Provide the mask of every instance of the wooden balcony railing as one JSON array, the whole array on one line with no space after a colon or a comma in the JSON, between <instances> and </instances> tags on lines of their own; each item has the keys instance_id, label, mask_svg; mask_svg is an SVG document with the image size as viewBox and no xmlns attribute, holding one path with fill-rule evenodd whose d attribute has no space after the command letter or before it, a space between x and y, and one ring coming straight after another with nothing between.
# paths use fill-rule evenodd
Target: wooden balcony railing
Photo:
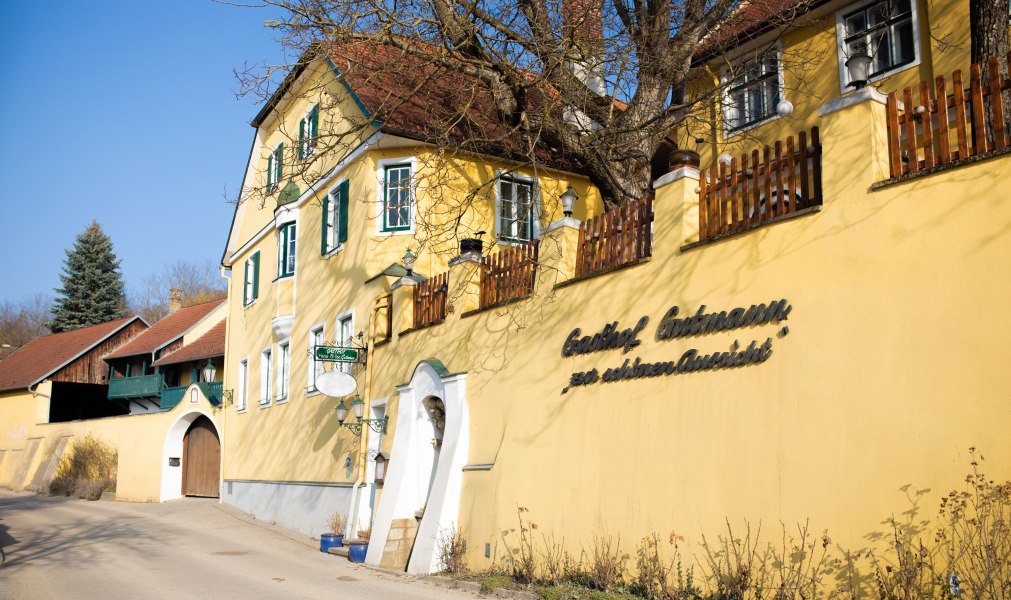
<instances>
[{"instance_id":1,"label":"wooden balcony railing","mask_svg":"<svg viewBox=\"0 0 1011 600\"><path fill-rule=\"evenodd\" d=\"M445 320L446 314L448 283L448 273L442 273L416 285L414 291L414 329L439 323Z\"/></svg>"},{"instance_id":2,"label":"wooden balcony railing","mask_svg":"<svg viewBox=\"0 0 1011 600\"><path fill-rule=\"evenodd\" d=\"M122 399L154 397L159 397L163 386L162 374L153 374L151 375L134 377L114 378L109 381L109 385L107 397L110 399Z\"/></svg>"},{"instance_id":3,"label":"wooden balcony railing","mask_svg":"<svg viewBox=\"0 0 1011 600\"><path fill-rule=\"evenodd\" d=\"M1004 99L1011 89L1011 79L1001 77L1001 62L996 56L988 60L989 77L983 81L979 64L970 65L970 88L965 88L961 70L954 71L951 78L952 93L947 93L948 83L942 75L935 79L933 91L928 82L920 82L917 99L912 88L904 88L901 99L904 108L899 109L899 95L895 92L889 93L887 101L887 113L890 174L895 177L914 173L992 151L1005 149L1011 145L1008 120L1011 115L1005 114ZM1011 53L1005 58L1005 67L1011 65Z\"/></svg>"},{"instance_id":4,"label":"wooden balcony railing","mask_svg":"<svg viewBox=\"0 0 1011 600\"><path fill-rule=\"evenodd\" d=\"M731 160L729 165L721 163L715 164L702 172L700 180L699 231L701 241L707 241L756 227L776 218L807 208L822 204L821 173L821 146L818 127L812 127L809 146L807 132L799 132L796 148L793 136L786 137L785 149L782 141L776 141L773 147L765 146L761 154L757 149L752 151L750 161L747 153Z\"/></svg>"},{"instance_id":5,"label":"wooden balcony railing","mask_svg":"<svg viewBox=\"0 0 1011 600\"><path fill-rule=\"evenodd\" d=\"M580 224L579 239L577 248L576 277L588 276L606 272L622 266L635 263L651 255L652 198L648 198L625 204Z\"/></svg>"},{"instance_id":6,"label":"wooden balcony railing","mask_svg":"<svg viewBox=\"0 0 1011 600\"><path fill-rule=\"evenodd\" d=\"M484 256L481 261L479 304L480 308L487 308L525 297L532 293L534 286L539 246L539 241L536 240L526 244L505 249L493 255Z\"/></svg>"}]
</instances>

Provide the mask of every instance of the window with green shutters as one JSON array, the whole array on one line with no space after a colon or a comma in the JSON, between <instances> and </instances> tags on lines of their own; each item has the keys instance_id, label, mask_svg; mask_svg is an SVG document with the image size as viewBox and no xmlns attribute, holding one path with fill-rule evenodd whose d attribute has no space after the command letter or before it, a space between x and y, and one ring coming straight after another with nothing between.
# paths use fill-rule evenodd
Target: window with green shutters
<instances>
[{"instance_id":1,"label":"window with green shutters","mask_svg":"<svg viewBox=\"0 0 1011 600\"><path fill-rule=\"evenodd\" d=\"M278 233L278 277L285 277L293 275L295 271L296 257L296 224L293 222L282 225Z\"/></svg>"},{"instance_id":2,"label":"window with green shutters","mask_svg":"<svg viewBox=\"0 0 1011 600\"><path fill-rule=\"evenodd\" d=\"M282 178L283 174L283 142L278 144L268 157L267 172L267 192L271 193L277 189L278 185Z\"/></svg>"},{"instance_id":3,"label":"window with green shutters","mask_svg":"<svg viewBox=\"0 0 1011 600\"><path fill-rule=\"evenodd\" d=\"M344 180L336 187L330 190L323 200L323 223L321 233L321 253L325 255L340 248L343 243L347 241L348 232L349 188L349 180Z\"/></svg>"},{"instance_id":4,"label":"window with green shutters","mask_svg":"<svg viewBox=\"0 0 1011 600\"><path fill-rule=\"evenodd\" d=\"M312 107L300 121L299 130L299 135L298 156L301 161L313 155L315 151L318 134L318 127L319 113L318 104Z\"/></svg>"},{"instance_id":5,"label":"window with green shutters","mask_svg":"<svg viewBox=\"0 0 1011 600\"><path fill-rule=\"evenodd\" d=\"M259 271L259 265L260 253L257 251L245 261L244 272L244 280L243 301L244 305L248 305L257 299L258 295Z\"/></svg>"}]
</instances>

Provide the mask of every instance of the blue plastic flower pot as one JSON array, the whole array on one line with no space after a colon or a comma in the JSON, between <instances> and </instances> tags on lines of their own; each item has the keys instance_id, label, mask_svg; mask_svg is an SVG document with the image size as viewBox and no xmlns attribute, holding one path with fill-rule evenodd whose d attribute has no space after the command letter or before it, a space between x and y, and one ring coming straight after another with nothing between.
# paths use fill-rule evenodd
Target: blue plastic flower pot
<instances>
[{"instance_id":1,"label":"blue plastic flower pot","mask_svg":"<svg viewBox=\"0 0 1011 600\"><path fill-rule=\"evenodd\" d=\"M349 545L349 560L354 563L364 563L367 554L368 542L362 543L351 542Z\"/></svg>"},{"instance_id":2,"label":"blue plastic flower pot","mask_svg":"<svg viewBox=\"0 0 1011 600\"><path fill-rule=\"evenodd\" d=\"M331 547L340 547L342 542L343 535L339 535L330 533L325 533L320 535L320 551L326 553Z\"/></svg>"}]
</instances>

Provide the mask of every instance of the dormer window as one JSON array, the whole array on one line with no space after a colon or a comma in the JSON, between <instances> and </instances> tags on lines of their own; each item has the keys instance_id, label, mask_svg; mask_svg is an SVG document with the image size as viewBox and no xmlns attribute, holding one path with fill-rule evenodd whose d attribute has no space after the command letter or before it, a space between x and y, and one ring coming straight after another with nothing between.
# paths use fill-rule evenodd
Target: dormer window
<instances>
[{"instance_id":1,"label":"dormer window","mask_svg":"<svg viewBox=\"0 0 1011 600\"><path fill-rule=\"evenodd\" d=\"M299 160L304 160L313 155L315 151L318 135L319 108L317 104L312 107L300 121L299 128L298 154Z\"/></svg>"},{"instance_id":2,"label":"dormer window","mask_svg":"<svg viewBox=\"0 0 1011 600\"><path fill-rule=\"evenodd\" d=\"M272 193L277 189L278 185L282 178L283 152L283 143L279 143L274 149L268 157L267 166L267 184L266 188L268 193Z\"/></svg>"}]
</instances>

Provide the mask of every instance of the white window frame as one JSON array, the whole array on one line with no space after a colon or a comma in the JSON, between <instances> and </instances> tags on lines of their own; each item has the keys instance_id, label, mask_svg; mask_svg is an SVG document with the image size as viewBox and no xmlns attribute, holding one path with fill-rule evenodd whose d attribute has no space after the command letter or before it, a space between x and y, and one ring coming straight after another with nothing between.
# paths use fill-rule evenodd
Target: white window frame
<instances>
[{"instance_id":1,"label":"white window frame","mask_svg":"<svg viewBox=\"0 0 1011 600\"><path fill-rule=\"evenodd\" d=\"M288 401L290 394L291 347L291 340L288 338L278 342L277 370L277 391L276 404L282 404Z\"/></svg>"},{"instance_id":2,"label":"white window frame","mask_svg":"<svg viewBox=\"0 0 1011 600\"><path fill-rule=\"evenodd\" d=\"M721 70L721 113L724 138L729 138L773 121L780 118L775 105L770 107L771 112L759 120L737 127L730 127L731 118L727 115L737 108L731 103L730 92L735 78L730 66ZM731 61L735 67L740 68L745 64L756 61L769 54L774 54L777 62L777 72L776 79L778 87L778 97L777 104L786 98L785 89L782 46L778 41L770 47L764 47L739 56Z\"/></svg>"},{"instance_id":3,"label":"white window frame","mask_svg":"<svg viewBox=\"0 0 1011 600\"><path fill-rule=\"evenodd\" d=\"M236 392L236 412L244 412L247 410L248 402L248 356L240 359L238 363L237 389Z\"/></svg>"},{"instance_id":4,"label":"white window frame","mask_svg":"<svg viewBox=\"0 0 1011 600\"><path fill-rule=\"evenodd\" d=\"M415 234L416 226L418 171L417 173L417 157L412 156L398 158L382 159L377 162L377 180L376 230L378 236L411 235ZM386 203L385 190L385 175L386 167L401 165L410 165L411 174L410 195L410 221L409 228L396 230L388 230L384 228Z\"/></svg>"},{"instance_id":5,"label":"white window frame","mask_svg":"<svg viewBox=\"0 0 1011 600\"><path fill-rule=\"evenodd\" d=\"M268 346L260 351L260 386L259 407L264 408L271 406L272 400L272 381L273 377L272 352L272 346Z\"/></svg>"},{"instance_id":6,"label":"white window frame","mask_svg":"<svg viewBox=\"0 0 1011 600\"><path fill-rule=\"evenodd\" d=\"M307 385L306 390L307 396L317 395L321 393L316 386L316 380L324 371L325 362L315 360L314 348L318 345L326 343L325 330L325 323L321 322L313 325L309 330L308 339L309 360L307 370ZM317 334L319 334L319 340L317 340Z\"/></svg>"},{"instance_id":7,"label":"white window frame","mask_svg":"<svg viewBox=\"0 0 1011 600\"><path fill-rule=\"evenodd\" d=\"M298 230L297 221L288 221L278 226L277 231L278 261L277 278L279 279L294 276L297 268L297 242ZM288 232L289 228L293 230L295 235L288 238ZM290 262L290 271L286 268Z\"/></svg>"},{"instance_id":8,"label":"white window frame","mask_svg":"<svg viewBox=\"0 0 1011 600\"><path fill-rule=\"evenodd\" d=\"M540 220L542 211L541 206L541 191L536 178L518 173L505 171L496 171L495 188L495 236L498 244L507 245L524 244L540 238ZM501 185L503 178L530 185L531 193L531 236L529 240L518 240L515 236L505 237L503 233L501 213L502 205ZM516 226L515 221L510 226Z\"/></svg>"},{"instance_id":9,"label":"white window frame","mask_svg":"<svg viewBox=\"0 0 1011 600\"><path fill-rule=\"evenodd\" d=\"M355 323L354 310L350 309L337 315L335 319L335 345L344 346L353 342L355 334ZM335 370L350 374L351 372L351 363L335 363ZM346 341L343 336L342 322L350 322L349 333L349 337Z\"/></svg>"},{"instance_id":10,"label":"white window frame","mask_svg":"<svg viewBox=\"0 0 1011 600\"><path fill-rule=\"evenodd\" d=\"M881 0L870 0L872 1L852 4L836 12L837 49L840 92L844 93L849 90L848 71L845 64L848 57L845 42L847 35L845 29L845 17L881 2ZM921 49L918 10L918 3L914 0L910 0L911 24L914 57L913 61L892 68L869 78L869 82L875 82L908 69L918 67L921 62L923 53Z\"/></svg>"}]
</instances>

